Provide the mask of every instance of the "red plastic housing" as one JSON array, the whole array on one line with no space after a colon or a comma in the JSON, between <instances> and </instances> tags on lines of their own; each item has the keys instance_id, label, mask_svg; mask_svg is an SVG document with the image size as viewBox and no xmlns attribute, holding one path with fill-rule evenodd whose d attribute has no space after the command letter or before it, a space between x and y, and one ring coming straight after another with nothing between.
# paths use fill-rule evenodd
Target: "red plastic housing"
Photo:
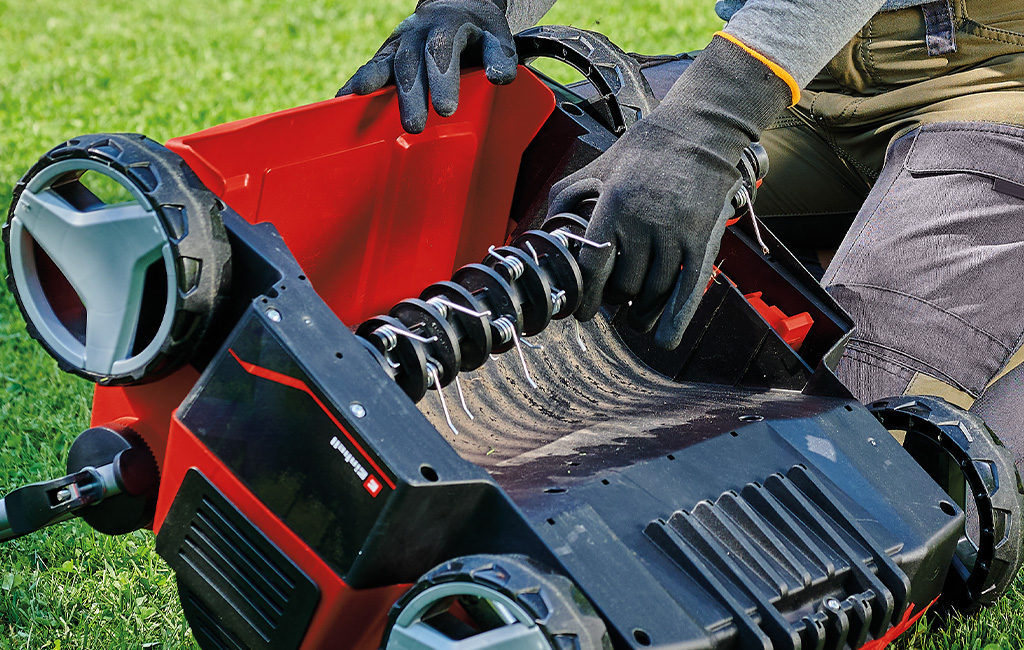
<instances>
[{"instance_id":1,"label":"red plastic housing","mask_svg":"<svg viewBox=\"0 0 1024 650\"><path fill-rule=\"evenodd\" d=\"M227 124L169 141L166 146L183 157L206 185L249 222L273 222L321 296L343 321L354 324L389 309L396 302L417 294L430 282L449 278L457 267L480 260L488 246L503 242L522 153L554 109L554 93L523 67L515 83L500 88L487 82L481 70L463 77L458 111L450 119L431 114L423 134L407 135L400 127L396 95L391 89L365 97L347 97Z\"/></svg>"},{"instance_id":2,"label":"red plastic housing","mask_svg":"<svg viewBox=\"0 0 1024 650\"><path fill-rule=\"evenodd\" d=\"M394 89L363 97L350 96L223 125L167 142L223 201L251 223L273 222L321 297L345 323L357 323L420 291L431 282L449 278L456 267L481 259L488 246L503 243L509 228L508 218L522 154L555 107L554 94L532 74L521 68L517 81L507 86L493 86L480 70L463 76L459 111L448 119L432 114L423 133L411 136L401 129ZM160 381L140 386L95 388L92 424L118 422L135 428L152 448L161 467L162 477L154 529L157 533L188 469L197 468L248 518L320 586L321 600L301 649L341 647L370 650L378 646L389 606L408 585L354 592L172 415L199 377L194 369L187 367Z\"/></svg>"}]
</instances>

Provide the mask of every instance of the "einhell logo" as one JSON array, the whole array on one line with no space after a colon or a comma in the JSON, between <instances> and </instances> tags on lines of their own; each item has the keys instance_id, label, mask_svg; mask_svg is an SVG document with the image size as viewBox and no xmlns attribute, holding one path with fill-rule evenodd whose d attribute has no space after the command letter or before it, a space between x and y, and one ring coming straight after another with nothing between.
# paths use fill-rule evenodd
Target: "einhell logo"
<instances>
[{"instance_id":1,"label":"einhell logo","mask_svg":"<svg viewBox=\"0 0 1024 650\"><path fill-rule=\"evenodd\" d=\"M333 437L329 444L342 455L347 464L351 467L355 474L362 483L364 488L375 498L380 492L382 487L380 482L366 470L358 460L354 457L337 437Z\"/></svg>"}]
</instances>

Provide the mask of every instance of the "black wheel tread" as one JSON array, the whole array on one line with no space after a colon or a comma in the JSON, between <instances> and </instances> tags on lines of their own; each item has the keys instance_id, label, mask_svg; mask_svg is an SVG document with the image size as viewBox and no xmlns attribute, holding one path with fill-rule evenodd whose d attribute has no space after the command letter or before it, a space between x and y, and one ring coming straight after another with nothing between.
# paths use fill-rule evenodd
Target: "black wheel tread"
<instances>
[{"instance_id":1,"label":"black wheel tread","mask_svg":"<svg viewBox=\"0 0 1024 650\"><path fill-rule=\"evenodd\" d=\"M156 356L145 366L130 374L113 376L99 375L71 366L53 352L33 326L28 322L28 332L56 359L61 369L104 385L121 385L148 382L159 378L184 365L208 328L230 280L230 244L220 216L224 206L179 156L162 145L140 134L101 134L85 135L70 139L46 153L16 185L7 219L3 229L3 240L7 251L8 285L24 312L20 297L13 281L9 251L9 225L20 196L31 179L46 167L58 161L77 158L98 161L134 180L160 218L174 251L178 266L177 312L171 333Z\"/></svg>"}]
</instances>

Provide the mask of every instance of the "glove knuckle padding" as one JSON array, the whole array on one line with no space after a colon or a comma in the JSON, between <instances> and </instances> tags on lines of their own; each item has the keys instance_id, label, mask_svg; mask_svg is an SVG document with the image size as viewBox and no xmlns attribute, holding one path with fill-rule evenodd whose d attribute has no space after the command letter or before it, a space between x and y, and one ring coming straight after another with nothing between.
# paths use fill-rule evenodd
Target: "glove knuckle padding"
<instances>
[{"instance_id":1,"label":"glove knuckle padding","mask_svg":"<svg viewBox=\"0 0 1024 650\"><path fill-rule=\"evenodd\" d=\"M460 67L457 59L469 43L480 39L480 29L473 24L463 24L453 32L447 28L437 28L429 36L426 43L426 65L432 103L438 114L446 117L452 115L457 108L459 96Z\"/></svg>"},{"instance_id":2,"label":"glove knuckle padding","mask_svg":"<svg viewBox=\"0 0 1024 650\"><path fill-rule=\"evenodd\" d=\"M364 94L378 90L393 77L398 87L400 111L404 128L413 133L421 132L426 126L428 88L435 109L442 117L455 113L459 97L460 55L470 46L483 48L481 52L473 51L476 56L482 55L488 78L495 83L509 83L515 78L517 60L504 0L420 0L414 13L399 24L374 58L381 65L362 68L337 94L341 95L353 92Z\"/></svg>"},{"instance_id":3,"label":"glove knuckle padding","mask_svg":"<svg viewBox=\"0 0 1024 650\"><path fill-rule=\"evenodd\" d=\"M483 63L486 76L491 82L499 84L507 84L512 82L517 74L518 57L514 48L511 44L511 34L509 34L507 43L497 36L490 32L483 32Z\"/></svg>"},{"instance_id":4,"label":"glove knuckle padding","mask_svg":"<svg viewBox=\"0 0 1024 650\"><path fill-rule=\"evenodd\" d=\"M424 37L417 39L404 39L394 59L394 68L400 112L404 128L411 133L419 133L425 128L427 117L426 67L424 63Z\"/></svg>"}]
</instances>

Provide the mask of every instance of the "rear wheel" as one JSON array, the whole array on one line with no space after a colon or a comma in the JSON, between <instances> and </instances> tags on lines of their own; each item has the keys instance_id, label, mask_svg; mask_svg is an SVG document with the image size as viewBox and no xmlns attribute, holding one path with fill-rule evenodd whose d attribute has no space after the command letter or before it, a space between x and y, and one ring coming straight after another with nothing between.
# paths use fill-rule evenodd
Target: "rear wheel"
<instances>
[{"instance_id":1,"label":"rear wheel","mask_svg":"<svg viewBox=\"0 0 1024 650\"><path fill-rule=\"evenodd\" d=\"M603 622L580 591L571 581L524 556L506 555L478 555L454 559L428 572L392 609L382 648L386 650L611 650L611 643Z\"/></svg>"},{"instance_id":2,"label":"rear wheel","mask_svg":"<svg viewBox=\"0 0 1024 650\"><path fill-rule=\"evenodd\" d=\"M28 325L28 330L58 362L62 369L103 384L127 384L155 379L183 365L206 330L229 279L230 247L220 216L222 205L176 154L141 135L99 134L74 138L47 153L16 186L8 218L3 230L10 286Z\"/></svg>"},{"instance_id":3,"label":"rear wheel","mask_svg":"<svg viewBox=\"0 0 1024 650\"><path fill-rule=\"evenodd\" d=\"M940 606L967 613L992 604L1008 591L1021 565L1024 540L1024 492L1012 455L980 417L933 397L903 396L875 402L868 407L884 426L896 435L904 435L903 447L968 515L940 599Z\"/></svg>"}]
</instances>

